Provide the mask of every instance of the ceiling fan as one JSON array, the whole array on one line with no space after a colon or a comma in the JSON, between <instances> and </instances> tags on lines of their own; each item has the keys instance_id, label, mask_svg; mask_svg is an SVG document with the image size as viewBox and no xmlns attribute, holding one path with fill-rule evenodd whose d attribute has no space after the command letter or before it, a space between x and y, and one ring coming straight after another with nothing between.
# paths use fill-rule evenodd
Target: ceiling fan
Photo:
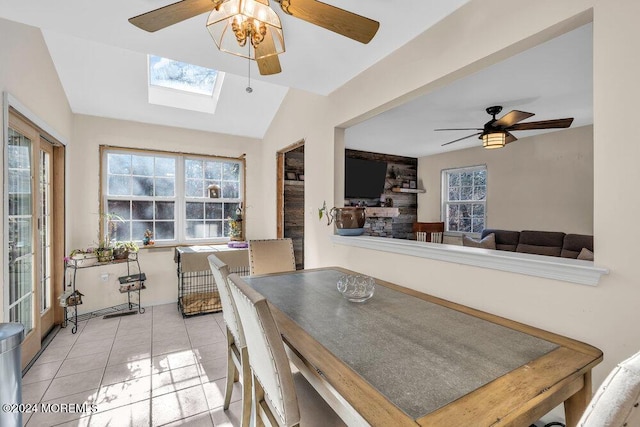
<instances>
[{"instance_id":1,"label":"ceiling fan","mask_svg":"<svg viewBox=\"0 0 640 427\"><path fill-rule=\"evenodd\" d=\"M270 8L268 0L183 0L130 18L129 22L145 31L154 32L206 12L211 12L207 26L208 28L214 14L219 14L223 11L228 14L230 10L240 12L224 21L220 34L220 38L229 27L233 32L225 39L235 41L243 47L250 41L249 52L253 46L255 53L253 57L247 56L243 53L233 52L221 47L222 41L216 40L216 36L210 27L209 29L219 49L255 60L262 76L282 72L277 54L284 52L284 43L279 18ZM365 44L373 38L379 27L378 22L331 5L314 0L275 0L286 14L290 15ZM277 20L276 26L270 27L272 21ZM254 15L247 15L246 10ZM240 15L240 19L232 17ZM281 43L281 50L277 47Z\"/></svg>"},{"instance_id":2,"label":"ceiling fan","mask_svg":"<svg viewBox=\"0 0 640 427\"><path fill-rule=\"evenodd\" d=\"M483 128L465 128L443 129L434 129L437 131L470 130L481 131L443 144L441 145L444 146L469 138L476 136L483 140L483 146L486 148L500 148L509 143L518 139L509 132L513 131L530 130L557 128L568 128L573 121L573 118L567 118L539 121L522 123L518 123L534 115L534 113L530 113L517 110L513 110L496 120L496 115L502 111L502 106L493 106L486 109L486 112L494 117L485 124Z\"/></svg>"}]
</instances>

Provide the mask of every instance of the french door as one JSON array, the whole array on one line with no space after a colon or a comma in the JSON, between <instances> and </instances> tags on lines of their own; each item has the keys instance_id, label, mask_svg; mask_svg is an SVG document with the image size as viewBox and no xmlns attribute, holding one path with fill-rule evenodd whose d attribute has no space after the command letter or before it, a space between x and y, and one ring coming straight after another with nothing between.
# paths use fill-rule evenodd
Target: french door
<instances>
[{"instance_id":1,"label":"french door","mask_svg":"<svg viewBox=\"0 0 640 427\"><path fill-rule=\"evenodd\" d=\"M57 243L53 236L60 233L63 219L57 217L64 212L57 209L53 189L56 182L56 165L64 166L60 162L56 146L46 140L37 128L11 111L9 118L8 138L6 150L7 178L6 193L8 200L7 222L8 258L8 300L5 307L8 311L8 321L22 323L25 327L25 339L22 345L22 362L23 368L40 350L42 339L61 318L60 311L54 301L62 289L59 278L61 269L55 261L64 249L62 238ZM63 175L58 174L58 181ZM59 192L64 193L63 187Z\"/></svg>"}]
</instances>

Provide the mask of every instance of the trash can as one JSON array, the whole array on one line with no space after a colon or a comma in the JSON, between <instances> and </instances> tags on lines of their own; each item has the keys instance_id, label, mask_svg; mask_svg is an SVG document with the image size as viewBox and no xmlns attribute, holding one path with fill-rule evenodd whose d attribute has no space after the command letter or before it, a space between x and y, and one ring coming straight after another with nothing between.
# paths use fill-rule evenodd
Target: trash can
<instances>
[{"instance_id":1,"label":"trash can","mask_svg":"<svg viewBox=\"0 0 640 427\"><path fill-rule=\"evenodd\" d=\"M0 412L0 426L5 427L22 427L22 417L21 413L16 406L22 403L22 393L21 388L22 384L21 365L21 350L20 346L24 338L24 326L19 323L0 323L0 403L1 407Z\"/></svg>"}]
</instances>

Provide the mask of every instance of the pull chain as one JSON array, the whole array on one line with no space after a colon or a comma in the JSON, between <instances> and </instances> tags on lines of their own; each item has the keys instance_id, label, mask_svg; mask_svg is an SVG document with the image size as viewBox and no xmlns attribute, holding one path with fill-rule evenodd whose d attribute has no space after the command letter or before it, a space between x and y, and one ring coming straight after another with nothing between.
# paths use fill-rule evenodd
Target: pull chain
<instances>
[{"instance_id":1,"label":"pull chain","mask_svg":"<svg viewBox=\"0 0 640 427\"><path fill-rule=\"evenodd\" d=\"M248 69L248 85L246 88L246 92L248 93L252 93L253 91L253 89L251 87L250 78L251 64L250 53L251 47L251 43L248 43L249 47L248 50L249 50Z\"/></svg>"}]
</instances>

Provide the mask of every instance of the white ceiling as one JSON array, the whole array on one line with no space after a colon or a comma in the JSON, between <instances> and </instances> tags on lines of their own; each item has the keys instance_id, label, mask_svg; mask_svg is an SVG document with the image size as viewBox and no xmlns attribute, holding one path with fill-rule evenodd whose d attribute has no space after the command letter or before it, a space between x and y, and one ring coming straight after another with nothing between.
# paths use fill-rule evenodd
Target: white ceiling
<instances>
[{"instance_id":1,"label":"white ceiling","mask_svg":"<svg viewBox=\"0 0 640 427\"><path fill-rule=\"evenodd\" d=\"M250 63L253 93L246 94L248 61L217 50L205 27L207 13L154 33L148 33L129 24L127 18L170 4L175 0L114 0L103 2L80 0L0 0L0 17L41 28L72 109L76 113L176 126L259 138L263 137L289 87L325 95L330 93L467 2L469 0L405 0L400 7L387 0L326 0L331 4L380 22L380 29L372 41L364 45L285 14L274 1L271 5L281 17L287 51L279 57L284 72L271 76L259 76L255 63ZM147 104L147 53L225 71L226 76L216 114L199 113ZM261 107L247 109L248 104Z\"/></svg>"},{"instance_id":2,"label":"white ceiling","mask_svg":"<svg viewBox=\"0 0 640 427\"><path fill-rule=\"evenodd\" d=\"M457 150L481 145L481 141L475 137L442 147L441 144L475 133L474 131L451 131L433 132L437 128L481 128L491 118L484 109L497 104L504 107L499 117L514 109L535 113L533 117L522 122L574 117L573 128L593 123L592 50L592 25L588 24L453 83L347 129L345 135L345 143L347 148L415 157L420 157L447 151ZM519 139L548 131L517 131L512 134Z\"/></svg>"}]
</instances>

